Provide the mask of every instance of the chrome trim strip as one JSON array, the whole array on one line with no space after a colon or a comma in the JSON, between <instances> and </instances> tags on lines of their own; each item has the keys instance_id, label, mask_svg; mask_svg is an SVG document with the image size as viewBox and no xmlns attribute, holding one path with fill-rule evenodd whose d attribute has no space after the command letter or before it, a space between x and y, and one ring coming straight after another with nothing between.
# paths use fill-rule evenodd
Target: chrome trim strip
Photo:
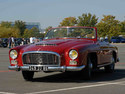
<instances>
[{"instance_id":1,"label":"chrome trim strip","mask_svg":"<svg viewBox=\"0 0 125 94\"><path fill-rule=\"evenodd\" d=\"M79 71L85 68L85 65L81 65L83 66L73 67L59 66L54 66L56 67L52 66L47 66L48 68L47 72L48 71L54 71L52 72L57 71L63 71L61 72L70 71ZM23 71L31 71L29 69L29 65L25 66L19 66L21 67L17 66L11 66L7 67L11 70L14 70L18 71L22 70ZM39 64L38 66L40 66ZM36 66L37 66L37 65L36 64Z\"/></svg>"},{"instance_id":2,"label":"chrome trim strip","mask_svg":"<svg viewBox=\"0 0 125 94\"><path fill-rule=\"evenodd\" d=\"M11 70L19 71L20 69L20 67L16 65L17 66L9 66L8 69Z\"/></svg>"},{"instance_id":3,"label":"chrome trim strip","mask_svg":"<svg viewBox=\"0 0 125 94\"><path fill-rule=\"evenodd\" d=\"M60 57L60 55L58 53L50 51L27 51L29 52L25 52L21 55L23 56L24 54L31 53L49 53L54 54Z\"/></svg>"},{"instance_id":4,"label":"chrome trim strip","mask_svg":"<svg viewBox=\"0 0 125 94\"><path fill-rule=\"evenodd\" d=\"M25 54L32 53L49 53L57 55L59 58L59 62L58 66L60 66L60 55L58 53L50 51L27 51L29 52L24 52L22 55L22 63L23 61L23 57ZM28 64L23 64L26 65Z\"/></svg>"},{"instance_id":5,"label":"chrome trim strip","mask_svg":"<svg viewBox=\"0 0 125 94\"><path fill-rule=\"evenodd\" d=\"M97 65L97 67L103 67L111 64L113 63L106 63L108 64Z\"/></svg>"}]
</instances>

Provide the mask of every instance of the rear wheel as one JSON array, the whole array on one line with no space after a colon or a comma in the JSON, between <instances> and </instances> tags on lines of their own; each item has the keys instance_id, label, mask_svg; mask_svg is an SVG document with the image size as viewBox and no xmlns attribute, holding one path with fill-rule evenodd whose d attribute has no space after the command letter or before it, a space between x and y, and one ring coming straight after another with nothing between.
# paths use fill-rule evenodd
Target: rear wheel
<instances>
[{"instance_id":1,"label":"rear wheel","mask_svg":"<svg viewBox=\"0 0 125 94\"><path fill-rule=\"evenodd\" d=\"M109 73L113 73L115 68L115 60L113 56L112 57L111 64L104 67L105 68L105 72Z\"/></svg>"},{"instance_id":2,"label":"rear wheel","mask_svg":"<svg viewBox=\"0 0 125 94\"><path fill-rule=\"evenodd\" d=\"M30 71L22 71L23 78L27 81L32 81L33 80L34 72Z\"/></svg>"}]
</instances>

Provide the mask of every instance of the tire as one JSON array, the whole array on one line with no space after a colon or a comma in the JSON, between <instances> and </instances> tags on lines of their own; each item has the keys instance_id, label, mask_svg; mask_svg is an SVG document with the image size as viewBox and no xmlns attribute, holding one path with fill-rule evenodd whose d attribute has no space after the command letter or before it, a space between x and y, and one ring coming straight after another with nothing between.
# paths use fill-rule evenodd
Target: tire
<instances>
[{"instance_id":1,"label":"tire","mask_svg":"<svg viewBox=\"0 0 125 94\"><path fill-rule=\"evenodd\" d=\"M112 59L111 64L104 67L106 73L113 73L115 68L115 60L113 56L112 55Z\"/></svg>"},{"instance_id":2,"label":"tire","mask_svg":"<svg viewBox=\"0 0 125 94\"><path fill-rule=\"evenodd\" d=\"M87 64L85 68L85 69L82 70L83 74L83 78L86 80L90 80L91 79L92 71L92 63L90 57L88 57L87 60Z\"/></svg>"},{"instance_id":3,"label":"tire","mask_svg":"<svg viewBox=\"0 0 125 94\"><path fill-rule=\"evenodd\" d=\"M27 81L32 81L33 80L34 72L30 71L22 71L23 78Z\"/></svg>"}]
</instances>

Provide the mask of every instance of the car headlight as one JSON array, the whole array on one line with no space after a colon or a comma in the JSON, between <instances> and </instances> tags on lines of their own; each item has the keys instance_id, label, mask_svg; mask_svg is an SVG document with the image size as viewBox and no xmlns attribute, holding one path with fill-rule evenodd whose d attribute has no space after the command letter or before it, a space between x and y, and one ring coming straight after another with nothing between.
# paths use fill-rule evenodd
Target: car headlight
<instances>
[{"instance_id":1,"label":"car headlight","mask_svg":"<svg viewBox=\"0 0 125 94\"><path fill-rule=\"evenodd\" d=\"M75 50L71 50L69 53L69 57L72 59L76 59L78 56L78 52Z\"/></svg>"},{"instance_id":2,"label":"car headlight","mask_svg":"<svg viewBox=\"0 0 125 94\"><path fill-rule=\"evenodd\" d=\"M12 59L16 59L18 55L17 51L15 50L11 50L10 52L10 56Z\"/></svg>"}]
</instances>

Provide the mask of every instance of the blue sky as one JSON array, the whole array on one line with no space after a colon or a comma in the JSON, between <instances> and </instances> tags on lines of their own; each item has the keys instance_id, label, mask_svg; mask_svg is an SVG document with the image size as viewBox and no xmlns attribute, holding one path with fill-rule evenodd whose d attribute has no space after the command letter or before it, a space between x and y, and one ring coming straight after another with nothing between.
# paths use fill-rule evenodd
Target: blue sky
<instances>
[{"instance_id":1,"label":"blue sky","mask_svg":"<svg viewBox=\"0 0 125 94\"><path fill-rule=\"evenodd\" d=\"M57 27L61 21L65 18L70 16L75 17L81 16L84 13L89 13L94 14L101 19L103 15L113 15L117 17L115 18L121 21L125 20L125 0L0 0L0 21L10 21L14 22L16 20L22 20L26 22L40 22L41 26L41 28L45 28L49 26Z\"/></svg>"}]
</instances>

